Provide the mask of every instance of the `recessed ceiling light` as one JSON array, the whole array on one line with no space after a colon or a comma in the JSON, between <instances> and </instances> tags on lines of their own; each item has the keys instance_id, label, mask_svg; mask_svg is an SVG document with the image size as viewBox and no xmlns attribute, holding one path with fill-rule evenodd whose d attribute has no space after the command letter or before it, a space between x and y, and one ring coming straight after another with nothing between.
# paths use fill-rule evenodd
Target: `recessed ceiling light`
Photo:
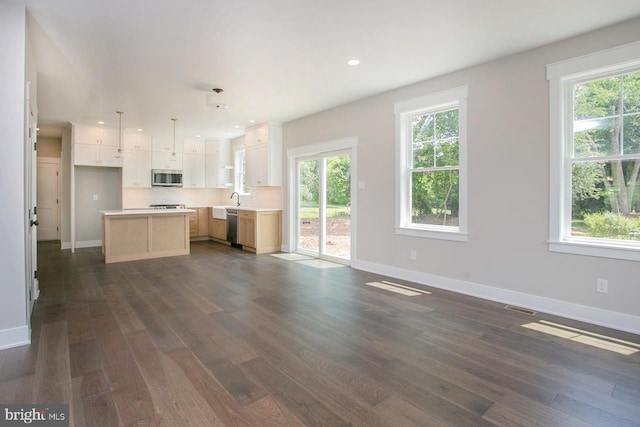
<instances>
[{"instance_id":1,"label":"recessed ceiling light","mask_svg":"<svg viewBox=\"0 0 640 427\"><path fill-rule=\"evenodd\" d=\"M347 64L351 66L355 66L360 64L360 60L356 59L351 59L347 61Z\"/></svg>"},{"instance_id":2,"label":"recessed ceiling light","mask_svg":"<svg viewBox=\"0 0 640 427\"><path fill-rule=\"evenodd\" d=\"M103 123L104 125L104 121L98 121L98 124L102 125Z\"/></svg>"},{"instance_id":3,"label":"recessed ceiling light","mask_svg":"<svg viewBox=\"0 0 640 427\"><path fill-rule=\"evenodd\" d=\"M196 135L196 138L201 138L201 135Z\"/></svg>"},{"instance_id":4,"label":"recessed ceiling light","mask_svg":"<svg viewBox=\"0 0 640 427\"><path fill-rule=\"evenodd\" d=\"M248 121L251 123L255 123L255 120L252 119Z\"/></svg>"},{"instance_id":5,"label":"recessed ceiling light","mask_svg":"<svg viewBox=\"0 0 640 427\"><path fill-rule=\"evenodd\" d=\"M237 129L238 129L241 127L238 125L233 126Z\"/></svg>"},{"instance_id":6,"label":"recessed ceiling light","mask_svg":"<svg viewBox=\"0 0 640 427\"><path fill-rule=\"evenodd\" d=\"M140 128L137 129L138 132L142 132L144 130Z\"/></svg>"}]
</instances>

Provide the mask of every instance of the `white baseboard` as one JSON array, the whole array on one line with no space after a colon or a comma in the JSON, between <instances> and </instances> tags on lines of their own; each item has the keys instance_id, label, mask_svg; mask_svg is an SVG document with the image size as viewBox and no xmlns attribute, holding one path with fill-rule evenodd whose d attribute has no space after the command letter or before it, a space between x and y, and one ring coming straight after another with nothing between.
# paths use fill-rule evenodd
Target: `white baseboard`
<instances>
[{"instance_id":1,"label":"white baseboard","mask_svg":"<svg viewBox=\"0 0 640 427\"><path fill-rule=\"evenodd\" d=\"M501 303L510 304L542 312L636 334L640 334L640 317L623 313L615 312L563 301L480 284L471 282L434 275L360 260L356 260L350 264L353 268L409 281Z\"/></svg>"},{"instance_id":2,"label":"white baseboard","mask_svg":"<svg viewBox=\"0 0 640 427\"><path fill-rule=\"evenodd\" d=\"M102 246L102 240L91 240L87 241L76 241L76 243L75 247L78 248L100 247Z\"/></svg>"},{"instance_id":3,"label":"white baseboard","mask_svg":"<svg viewBox=\"0 0 640 427\"><path fill-rule=\"evenodd\" d=\"M61 242L61 248L62 250L66 250L71 249L71 242Z\"/></svg>"},{"instance_id":4,"label":"white baseboard","mask_svg":"<svg viewBox=\"0 0 640 427\"><path fill-rule=\"evenodd\" d=\"M30 344L31 341L30 336L31 336L29 328L27 325L19 327L8 329L0 330L0 350L26 345Z\"/></svg>"}]
</instances>

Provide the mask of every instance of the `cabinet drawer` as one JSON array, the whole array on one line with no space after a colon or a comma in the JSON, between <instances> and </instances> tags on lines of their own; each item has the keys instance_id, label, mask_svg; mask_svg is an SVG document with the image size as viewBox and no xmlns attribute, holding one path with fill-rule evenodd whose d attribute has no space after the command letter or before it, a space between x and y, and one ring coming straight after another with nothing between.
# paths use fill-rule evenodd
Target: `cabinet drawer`
<instances>
[{"instance_id":1,"label":"cabinet drawer","mask_svg":"<svg viewBox=\"0 0 640 427\"><path fill-rule=\"evenodd\" d=\"M256 212L254 211L241 211L243 210L239 211L239 218L243 218L254 219L256 216Z\"/></svg>"}]
</instances>

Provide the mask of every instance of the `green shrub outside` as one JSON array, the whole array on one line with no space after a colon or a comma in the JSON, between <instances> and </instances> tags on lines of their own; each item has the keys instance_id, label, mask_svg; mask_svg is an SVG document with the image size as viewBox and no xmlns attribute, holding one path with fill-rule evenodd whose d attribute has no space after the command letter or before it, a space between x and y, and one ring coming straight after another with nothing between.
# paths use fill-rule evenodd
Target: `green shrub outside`
<instances>
[{"instance_id":1,"label":"green shrub outside","mask_svg":"<svg viewBox=\"0 0 640 427\"><path fill-rule=\"evenodd\" d=\"M601 237L618 238L640 240L640 217L627 216L610 212L592 213L584 215L584 222L593 236Z\"/></svg>"}]
</instances>

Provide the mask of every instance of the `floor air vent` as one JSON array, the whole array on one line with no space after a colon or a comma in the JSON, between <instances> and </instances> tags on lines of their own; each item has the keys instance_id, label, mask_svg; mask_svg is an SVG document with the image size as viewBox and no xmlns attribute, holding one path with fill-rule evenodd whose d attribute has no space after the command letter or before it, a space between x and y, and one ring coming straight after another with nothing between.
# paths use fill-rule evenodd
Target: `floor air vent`
<instances>
[{"instance_id":1,"label":"floor air vent","mask_svg":"<svg viewBox=\"0 0 640 427\"><path fill-rule=\"evenodd\" d=\"M532 316L536 316L537 312L529 309L510 305L506 305L505 304L504 309L511 311L520 313Z\"/></svg>"}]
</instances>

